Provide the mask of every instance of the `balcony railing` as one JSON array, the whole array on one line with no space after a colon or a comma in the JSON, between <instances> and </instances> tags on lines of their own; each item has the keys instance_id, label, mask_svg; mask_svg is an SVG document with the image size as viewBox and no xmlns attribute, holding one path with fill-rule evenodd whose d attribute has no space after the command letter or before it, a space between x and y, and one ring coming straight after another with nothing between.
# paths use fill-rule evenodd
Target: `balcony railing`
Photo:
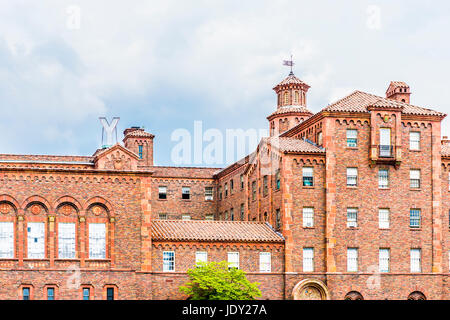
<instances>
[{"instance_id":1,"label":"balcony railing","mask_svg":"<svg viewBox=\"0 0 450 320\"><path fill-rule=\"evenodd\" d=\"M382 158L390 158L394 156L393 147L392 145L379 145L379 157Z\"/></svg>"}]
</instances>

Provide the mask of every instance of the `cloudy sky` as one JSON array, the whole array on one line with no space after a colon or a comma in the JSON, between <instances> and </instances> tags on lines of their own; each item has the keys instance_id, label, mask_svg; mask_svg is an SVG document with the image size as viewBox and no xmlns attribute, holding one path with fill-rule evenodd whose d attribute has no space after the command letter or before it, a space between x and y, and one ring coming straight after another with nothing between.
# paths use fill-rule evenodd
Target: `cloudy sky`
<instances>
[{"instance_id":1,"label":"cloudy sky","mask_svg":"<svg viewBox=\"0 0 450 320\"><path fill-rule=\"evenodd\" d=\"M155 134L156 164L172 165L171 150L176 143L170 139L172 132L179 128L193 129L195 120L201 120L203 129L216 128L223 131L228 128L267 129L266 116L274 110L276 101L272 87L289 73L282 63L292 52L296 64L294 73L311 86L308 96L310 109L315 113L331 102L357 89L383 95L390 80L403 80L411 86L413 104L450 113L450 80L450 44L448 40L450 1L434 1L431 5L424 1L264 1L260 0L192 1L130 1L0 0L0 78L1 130L0 153L90 155L101 145L101 127L98 116L120 116L119 137L126 127L138 125ZM450 121L445 119L442 135L450 135Z\"/></svg>"}]
</instances>

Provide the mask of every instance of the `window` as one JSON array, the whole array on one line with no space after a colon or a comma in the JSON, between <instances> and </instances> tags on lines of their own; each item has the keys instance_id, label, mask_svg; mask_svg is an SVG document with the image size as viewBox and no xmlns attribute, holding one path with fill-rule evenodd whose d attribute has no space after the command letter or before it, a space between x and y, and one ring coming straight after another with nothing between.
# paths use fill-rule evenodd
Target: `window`
<instances>
[{"instance_id":1,"label":"window","mask_svg":"<svg viewBox=\"0 0 450 320\"><path fill-rule=\"evenodd\" d=\"M47 300L55 300L55 288L51 287L47 287Z\"/></svg>"},{"instance_id":2,"label":"window","mask_svg":"<svg viewBox=\"0 0 450 320\"><path fill-rule=\"evenodd\" d=\"M58 257L61 259L73 259L76 257L75 242L75 223L58 223Z\"/></svg>"},{"instance_id":3,"label":"window","mask_svg":"<svg viewBox=\"0 0 450 320\"><path fill-rule=\"evenodd\" d=\"M297 91L295 91L294 96L294 101L297 105L299 102L299 92Z\"/></svg>"},{"instance_id":4,"label":"window","mask_svg":"<svg viewBox=\"0 0 450 320\"><path fill-rule=\"evenodd\" d=\"M348 248L347 251L347 271L350 272L357 272L358 270L358 249L356 248Z\"/></svg>"},{"instance_id":5,"label":"window","mask_svg":"<svg viewBox=\"0 0 450 320\"><path fill-rule=\"evenodd\" d=\"M419 209L410 209L410 227L413 228L419 228L420 226L420 220L421 210Z\"/></svg>"},{"instance_id":6,"label":"window","mask_svg":"<svg viewBox=\"0 0 450 320\"><path fill-rule=\"evenodd\" d=\"M388 188L389 186L389 171L386 169L379 169L378 174L379 189L380 188Z\"/></svg>"},{"instance_id":7,"label":"window","mask_svg":"<svg viewBox=\"0 0 450 320\"><path fill-rule=\"evenodd\" d=\"M347 168L347 186L356 186L357 184L357 168Z\"/></svg>"},{"instance_id":8,"label":"window","mask_svg":"<svg viewBox=\"0 0 450 320\"><path fill-rule=\"evenodd\" d=\"M303 186L313 186L313 168L311 167L303 167L302 171L303 175Z\"/></svg>"},{"instance_id":9,"label":"window","mask_svg":"<svg viewBox=\"0 0 450 320\"><path fill-rule=\"evenodd\" d=\"M45 223L41 222L28 222L27 235L28 258L33 259L41 259L45 258Z\"/></svg>"},{"instance_id":10,"label":"window","mask_svg":"<svg viewBox=\"0 0 450 320\"><path fill-rule=\"evenodd\" d=\"M0 222L0 258L14 258L14 223L12 222Z\"/></svg>"},{"instance_id":11,"label":"window","mask_svg":"<svg viewBox=\"0 0 450 320\"><path fill-rule=\"evenodd\" d=\"M106 259L106 225L103 223L89 223L89 259Z\"/></svg>"},{"instance_id":12,"label":"window","mask_svg":"<svg viewBox=\"0 0 450 320\"><path fill-rule=\"evenodd\" d=\"M159 214L159 219L162 220L167 220L168 216L167 218L167 214Z\"/></svg>"},{"instance_id":13,"label":"window","mask_svg":"<svg viewBox=\"0 0 450 320\"><path fill-rule=\"evenodd\" d=\"M223 197L222 192L222 188L220 185L218 190L219 194L219 198L221 201Z\"/></svg>"},{"instance_id":14,"label":"window","mask_svg":"<svg viewBox=\"0 0 450 320\"><path fill-rule=\"evenodd\" d=\"M276 228L278 231L281 227L281 218L280 209L276 209Z\"/></svg>"},{"instance_id":15,"label":"window","mask_svg":"<svg viewBox=\"0 0 450 320\"><path fill-rule=\"evenodd\" d=\"M410 150L420 150L420 132L410 132L410 137L409 135L410 141Z\"/></svg>"},{"instance_id":16,"label":"window","mask_svg":"<svg viewBox=\"0 0 450 320\"><path fill-rule=\"evenodd\" d=\"M22 299L25 300L30 300L30 291L31 291L30 287L23 287L22 290Z\"/></svg>"},{"instance_id":17,"label":"window","mask_svg":"<svg viewBox=\"0 0 450 320\"><path fill-rule=\"evenodd\" d=\"M226 182L224 186L225 192L225 197L229 196L228 195L228 185Z\"/></svg>"},{"instance_id":18,"label":"window","mask_svg":"<svg viewBox=\"0 0 450 320\"><path fill-rule=\"evenodd\" d=\"M347 208L347 227L350 228L356 228L357 226L357 221L358 209L356 208Z\"/></svg>"},{"instance_id":19,"label":"window","mask_svg":"<svg viewBox=\"0 0 450 320\"><path fill-rule=\"evenodd\" d=\"M380 128L380 157L390 157L392 156L391 147L391 133L390 128Z\"/></svg>"},{"instance_id":20,"label":"window","mask_svg":"<svg viewBox=\"0 0 450 320\"><path fill-rule=\"evenodd\" d=\"M214 200L213 199L213 187L205 187L205 200L210 201Z\"/></svg>"},{"instance_id":21,"label":"window","mask_svg":"<svg viewBox=\"0 0 450 320\"><path fill-rule=\"evenodd\" d=\"M414 189L420 188L420 170L410 170L410 188L416 188Z\"/></svg>"},{"instance_id":22,"label":"window","mask_svg":"<svg viewBox=\"0 0 450 320\"><path fill-rule=\"evenodd\" d=\"M390 270L390 249L379 249L379 272L389 272Z\"/></svg>"},{"instance_id":23,"label":"window","mask_svg":"<svg viewBox=\"0 0 450 320\"><path fill-rule=\"evenodd\" d=\"M244 176L242 175L240 175L240 185L241 189L244 189Z\"/></svg>"},{"instance_id":24,"label":"window","mask_svg":"<svg viewBox=\"0 0 450 320\"><path fill-rule=\"evenodd\" d=\"M230 194L232 194L234 189L234 181L232 178L230 181Z\"/></svg>"},{"instance_id":25,"label":"window","mask_svg":"<svg viewBox=\"0 0 450 320\"><path fill-rule=\"evenodd\" d=\"M265 197L268 193L268 177L266 174L263 178L263 194Z\"/></svg>"},{"instance_id":26,"label":"window","mask_svg":"<svg viewBox=\"0 0 450 320\"><path fill-rule=\"evenodd\" d=\"M303 271L306 272L313 272L314 270L314 249L312 248L303 248Z\"/></svg>"},{"instance_id":27,"label":"window","mask_svg":"<svg viewBox=\"0 0 450 320\"><path fill-rule=\"evenodd\" d=\"M175 256L174 251L164 251L163 254L163 272L173 272L175 269Z\"/></svg>"},{"instance_id":28,"label":"window","mask_svg":"<svg viewBox=\"0 0 450 320\"><path fill-rule=\"evenodd\" d=\"M314 208L310 207L304 207L303 210L303 227L313 227L314 225Z\"/></svg>"},{"instance_id":29,"label":"window","mask_svg":"<svg viewBox=\"0 0 450 320\"><path fill-rule=\"evenodd\" d=\"M285 92L284 95L284 104L287 105L289 104L289 96L288 92Z\"/></svg>"},{"instance_id":30,"label":"window","mask_svg":"<svg viewBox=\"0 0 450 320\"><path fill-rule=\"evenodd\" d=\"M239 269L239 252L229 252L228 255L228 262L229 268L235 268Z\"/></svg>"},{"instance_id":31,"label":"window","mask_svg":"<svg viewBox=\"0 0 450 320\"><path fill-rule=\"evenodd\" d=\"M139 145L138 147L139 159L143 159L143 145Z\"/></svg>"},{"instance_id":32,"label":"window","mask_svg":"<svg viewBox=\"0 0 450 320\"><path fill-rule=\"evenodd\" d=\"M167 187L163 186L161 186L158 188L159 198L160 199L167 199Z\"/></svg>"},{"instance_id":33,"label":"window","mask_svg":"<svg viewBox=\"0 0 450 320\"><path fill-rule=\"evenodd\" d=\"M256 198L256 181L253 181L252 184L252 200L255 200Z\"/></svg>"},{"instance_id":34,"label":"window","mask_svg":"<svg viewBox=\"0 0 450 320\"><path fill-rule=\"evenodd\" d=\"M244 209L245 211L244 206L244 205L243 202L240 206L240 217L241 221L244 221Z\"/></svg>"},{"instance_id":35,"label":"window","mask_svg":"<svg viewBox=\"0 0 450 320\"><path fill-rule=\"evenodd\" d=\"M421 272L421 249L412 249L410 250L411 268L411 272L414 273Z\"/></svg>"},{"instance_id":36,"label":"window","mask_svg":"<svg viewBox=\"0 0 450 320\"><path fill-rule=\"evenodd\" d=\"M390 227L389 218L390 214L389 209L379 209L379 228L382 229L387 229Z\"/></svg>"},{"instance_id":37,"label":"window","mask_svg":"<svg viewBox=\"0 0 450 320\"><path fill-rule=\"evenodd\" d=\"M260 272L271 272L271 253L269 252L260 252L259 259L260 268Z\"/></svg>"},{"instance_id":38,"label":"window","mask_svg":"<svg viewBox=\"0 0 450 320\"><path fill-rule=\"evenodd\" d=\"M191 216L187 214L188 215L184 214L186 215L182 215L182 220L187 221L187 220L191 220Z\"/></svg>"},{"instance_id":39,"label":"window","mask_svg":"<svg viewBox=\"0 0 450 320\"><path fill-rule=\"evenodd\" d=\"M108 287L107 290L107 300L114 300L115 296L114 298L114 287Z\"/></svg>"},{"instance_id":40,"label":"window","mask_svg":"<svg viewBox=\"0 0 450 320\"><path fill-rule=\"evenodd\" d=\"M347 129L346 133L347 143L347 147L357 147L357 130L353 129Z\"/></svg>"},{"instance_id":41,"label":"window","mask_svg":"<svg viewBox=\"0 0 450 320\"><path fill-rule=\"evenodd\" d=\"M83 288L82 291L83 300L90 300L90 288Z\"/></svg>"},{"instance_id":42,"label":"window","mask_svg":"<svg viewBox=\"0 0 450 320\"><path fill-rule=\"evenodd\" d=\"M280 172L279 168L276 172L275 176L276 184L276 190L279 190L280 188Z\"/></svg>"},{"instance_id":43,"label":"window","mask_svg":"<svg viewBox=\"0 0 450 320\"><path fill-rule=\"evenodd\" d=\"M319 132L317 135L317 145L322 146L323 144L323 137L322 132Z\"/></svg>"},{"instance_id":44,"label":"window","mask_svg":"<svg viewBox=\"0 0 450 320\"><path fill-rule=\"evenodd\" d=\"M189 198L190 200L190 187L182 187L182 199L188 200Z\"/></svg>"},{"instance_id":45,"label":"window","mask_svg":"<svg viewBox=\"0 0 450 320\"><path fill-rule=\"evenodd\" d=\"M214 221L214 215L206 215L205 218L205 220Z\"/></svg>"},{"instance_id":46,"label":"window","mask_svg":"<svg viewBox=\"0 0 450 320\"><path fill-rule=\"evenodd\" d=\"M207 252L203 251L198 251L196 252L195 261L196 265L197 265L202 262L207 262Z\"/></svg>"}]
</instances>

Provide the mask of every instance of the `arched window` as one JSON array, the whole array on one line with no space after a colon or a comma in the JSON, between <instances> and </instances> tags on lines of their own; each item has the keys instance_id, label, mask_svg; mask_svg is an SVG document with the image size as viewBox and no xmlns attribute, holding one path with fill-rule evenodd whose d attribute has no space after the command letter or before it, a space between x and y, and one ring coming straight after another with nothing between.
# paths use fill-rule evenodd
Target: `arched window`
<instances>
[{"instance_id":1,"label":"arched window","mask_svg":"<svg viewBox=\"0 0 450 320\"><path fill-rule=\"evenodd\" d=\"M287 105L289 104L289 93L286 91L284 94L284 104Z\"/></svg>"},{"instance_id":2,"label":"arched window","mask_svg":"<svg viewBox=\"0 0 450 320\"><path fill-rule=\"evenodd\" d=\"M296 91L295 92L294 98L295 97L294 101L297 105L299 102L299 93L300 92Z\"/></svg>"},{"instance_id":3,"label":"arched window","mask_svg":"<svg viewBox=\"0 0 450 320\"><path fill-rule=\"evenodd\" d=\"M363 296L358 292L356 291L352 291L348 293L347 293L344 299L345 300L364 300Z\"/></svg>"}]
</instances>

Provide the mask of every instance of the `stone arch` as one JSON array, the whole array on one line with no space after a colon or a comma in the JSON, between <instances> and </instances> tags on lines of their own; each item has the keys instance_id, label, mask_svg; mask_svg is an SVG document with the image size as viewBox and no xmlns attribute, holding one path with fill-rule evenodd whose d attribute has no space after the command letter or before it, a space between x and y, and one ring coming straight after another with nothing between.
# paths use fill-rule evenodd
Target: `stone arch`
<instances>
[{"instance_id":1,"label":"stone arch","mask_svg":"<svg viewBox=\"0 0 450 320\"><path fill-rule=\"evenodd\" d=\"M350 291L345 295L344 300L364 300L363 296L358 292L356 291Z\"/></svg>"},{"instance_id":2,"label":"stone arch","mask_svg":"<svg viewBox=\"0 0 450 320\"><path fill-rule=\"evenodd\" d=\"M40 196L36 195L35 195L28 198L22 203L22 207L20 207L24 210L33 203L39 203L43 205L47 212L49 212L53 209L52 208L49 202L44 198Z\"/></svg>"},{"instance_id":3,"label":"stone arch","mask_svg":"<svg viewBox=\"0 0 450 320\"><path fill-rule=\"evenodd\" d=\"M16 213L20 208L21 208L18 201L14 198L11 196L4 194L5 195L0 195L0 203L6 203L11 204Z\"/></svg>"},{"instance_id":4,"label":"stone arch","mask_svg":"<svg viewBox=\"0 0 450 320\"><path fill-rule=\"evenodd\" d=\"M327 286L321 281L317 279L304 279L295 285L293 292L293 300L330 300L330 295Z\"/></svg>"},{"instance_id":5,"label":"stone arch","mask_svg":"<svg viewBox=\"0 0 450 320\"><path fill-rule=\"evenodd\" d=\"M108 216L113 217L115 216L115 213L111 204L105 199L101 197L97 196L90 199L85 203L84 207L86 211L90 209L89 208L95 204L99 204L105 208L108 214Z\"/></svg>"},{"instance_id":6,"label":"stone arch","mask_svg":"<svg viewBox=\"0 0 450 320\"><path fill-rule=\"evenodd\" d=\"M408 300L426 300L426 297L423 293L419 291L415 291L411 293L410 293L407 299Z\"/></svg>"},{"instance_id":7,"label":"stone arch","mask_svg":"<svg viewBox=\"0 0 450 320\"><path fill-rule=\"evenodd\" d=\"M69 204L73 206L77 211L79 211L83 209L80 202L74 198L66 195L59 198L54 202L54 206L55 210L58 210L59 207L65 204Z\"/></svg>"}]
</instances>

